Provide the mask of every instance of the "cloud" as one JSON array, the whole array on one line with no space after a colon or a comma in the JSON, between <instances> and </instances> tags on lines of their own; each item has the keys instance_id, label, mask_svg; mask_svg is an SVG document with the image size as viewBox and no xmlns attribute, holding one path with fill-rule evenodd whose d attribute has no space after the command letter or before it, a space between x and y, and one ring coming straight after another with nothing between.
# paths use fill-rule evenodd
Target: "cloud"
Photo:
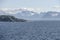
<instances>
[{"instance_id":1,"label":"cloud","mask_svg":"<svg viewBox=\"0 0 60 40\"><path fill-rule=\"evenodd\" d=\"M60 12L60 5L55 5L54 7L53 5L53 10Z\"/></svg>"},{"instance_id":2,"label":"cloud","mask_svg":"<svg viewBox=\"0 0 60 40\"><path fill-rule=\"evenodd\" d=\"M52 7L59 10L60 8L60 6L59 5L55 5L57 6Z\"/></svg>"},{"instance_id":3,"label":"cloud","mask_svg":"<svg viewBox=\"0 0 60 40\"><path fill-rule=\"evenodd\" d=\"M60 6L58 5L56 5L51 8L46 9L48 8L0 8L0 10L1 10L7 13L12 14L16 14L18 12L25 11L29 11L38 12L36 13L40 14L40 12L52 11L55 11L60 12ZM30 15L35 15L33 13Z\"/></svg>"},{"instance_id":4,"label":"cloud","mask_svg":"<svg viewBox=\"0 0 60 40\"><path fill-rule=\"evenodd\" d=\"M12 14L16 14L17 12L24 11L34 11L34 9L32 8L0 8L0 10L1 10L7 13ZM32 15L33 15L33 14L32 13Z\"/></svg>"}]
</instances>

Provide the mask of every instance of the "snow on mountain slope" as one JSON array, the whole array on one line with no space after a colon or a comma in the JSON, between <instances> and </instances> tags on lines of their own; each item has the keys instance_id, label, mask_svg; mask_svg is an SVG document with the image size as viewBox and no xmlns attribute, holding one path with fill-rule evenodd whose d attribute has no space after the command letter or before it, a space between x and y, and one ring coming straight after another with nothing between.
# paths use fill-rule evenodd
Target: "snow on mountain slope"
<instances>
[{"instance_id":1,"label":"snow on mountain slope","mask_svg":"<svg viewBox=\"0 0 60 40\"><path fill-rule=\"evenodd\" d=\"M52 12L48 12L42 17L45 18L60 18L60 12L54 12L50 11Z\"/></svg>"},{"instance_id":2,"label":"snow on mountain slope","mask_svg":"<svg viewBox=\"0 0 60 40\"><path fill-rule=\"evenodd\" d=\"M40 20L42 18L60 18L60 12L52 11L42 12L38 12L34 11L34 9L21 8L18 8L14 9L1 9L0 11L0 15L4 14L5 15L12 15L18 18L20 18L32 20Z\"/></svg>"},{"instance_id":3,"label":"snow on mountain slope","mask_svg":"<svg viewBox=\"0 0 60 40\"><path fill-rule=\"evenodd\" d=\"M16 8L10 9L4 8L6 9L0 9L0 11L2 11L6 13L11 14L23 13L24 16L24 13L32 15L35 15L32 13L34 13L33 9L23 8ZM28 15L27 14L27 16L28 16Z\"/></svg>"}]
</instances>

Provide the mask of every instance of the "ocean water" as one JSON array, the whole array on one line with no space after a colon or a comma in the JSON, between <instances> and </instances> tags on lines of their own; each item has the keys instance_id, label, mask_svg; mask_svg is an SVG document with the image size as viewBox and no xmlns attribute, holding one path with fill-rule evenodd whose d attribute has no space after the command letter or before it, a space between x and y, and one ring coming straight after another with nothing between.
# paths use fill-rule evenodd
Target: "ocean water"
<instances>
[{"instance_id":1,"label":"ocean water","mask_svg":"<svg viewBox=\"0 0 60 40\"><path fill-rule=\"evenodd\" d=\"M60 21L35 21L33 22L0 22L0 40L60 40Z\"/></svg>"}]
</instances>

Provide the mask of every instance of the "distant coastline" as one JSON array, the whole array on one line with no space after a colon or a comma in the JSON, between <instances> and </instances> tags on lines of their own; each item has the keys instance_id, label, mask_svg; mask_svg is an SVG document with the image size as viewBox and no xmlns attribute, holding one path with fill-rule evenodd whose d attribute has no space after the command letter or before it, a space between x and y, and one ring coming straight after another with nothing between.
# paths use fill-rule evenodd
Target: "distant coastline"
<instances>
[{"instance_id":1,"label":"distant coastline","mask_svg":"<svg viewBox=\"0 0 60 40\"><path fill-rule=\"evenodd\" d=\"M9 15L0 15L0 22L26 22L28 20L20 19L19 19L13 16Z\"/></svg>"}]
</instances>

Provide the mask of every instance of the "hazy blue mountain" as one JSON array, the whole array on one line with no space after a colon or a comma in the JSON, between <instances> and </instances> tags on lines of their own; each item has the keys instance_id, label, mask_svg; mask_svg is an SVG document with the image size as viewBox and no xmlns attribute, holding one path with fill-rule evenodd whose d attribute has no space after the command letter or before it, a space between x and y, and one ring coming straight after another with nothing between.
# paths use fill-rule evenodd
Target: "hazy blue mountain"
<instances>
[{"instance_id":1,"label":"hazy blue mountain","mask_svg":"<svg viewBox=\"0 0 60 40\"><path fill-rule=\"evenodd\" d=\"M5 12L0 10L0 15L5 15L6 13Z\"/></svg>"},{"instance_id":2,"label":"hazy blue mountain","mask_svg":"<svg viewBox=\"0 0 60 40\"><path fill-rule=\"evenodd\" d=\"M41 20L48 19L54 19L55 21L56 18L60 19L60 12L53 11L43 12L38 12L27 10L23 9L20 9L16 10L11 10L5 11L1 10L3 11L0 10L0 16L2 14L7 15L12 15L18 18L31 20L40 20L43 19ZM12 14L10 14L10 13L11 13Z\"/></svg>"},{"instance_id":3,"label":"hazy blue mountain","mask_svg":"<svg viewBox=\"0 0 60 40\"><path fill-rule=\"evenodd\" d=\"M44 16L42 17L45 18L60 18L60 12L55 12L49 11L51 12L46 12Z\"/></svg>"},{"instance_id":4,"label":"hazy blue mountain","mask_svg":"<svg viewBox=\"0 0 60 40\"><path fill-rule=\"evenodd\" d=\"M48 12L41 12L39 15L37 12L33 12L34 15L31 15L32 12L29 12L29 13L24 12L24 13L22 12L22 13L17 13L17 14L15 14L17 18L18 17L18 18L20 17L25 19L31 19L31 20L40 20L40 19L54 19L55 20L55 19L59 19L60 18L60 12L53 12L53 11L48 11ZM21 14L23 14L21 15ZM19 16L18 16L19 15ZM23 16L22 16L23 15Z\"/></svg>"},{"instance_id":5,"label":"hazy blue mountain","mask_svg":"<svg viewBox=\"0 0 60 40\"><path fill-rule=\"evenodd\" d=\"M2 10L0 10L0 15L10 15L10 14Z\"/></svg>"},{"instance_id":6,"label":"hazy blue mountain","mask_svg":"<svg viewBox=\"0 0 60 40\"><path fill-rule=\"evenodd\" d=\"M33 20L32 19L40 18L40 16L37 12L26 10L18 12L16 14L12 14L18 18L28 19L31 20L29 19Z\"/></svg>"}]
</instances>

